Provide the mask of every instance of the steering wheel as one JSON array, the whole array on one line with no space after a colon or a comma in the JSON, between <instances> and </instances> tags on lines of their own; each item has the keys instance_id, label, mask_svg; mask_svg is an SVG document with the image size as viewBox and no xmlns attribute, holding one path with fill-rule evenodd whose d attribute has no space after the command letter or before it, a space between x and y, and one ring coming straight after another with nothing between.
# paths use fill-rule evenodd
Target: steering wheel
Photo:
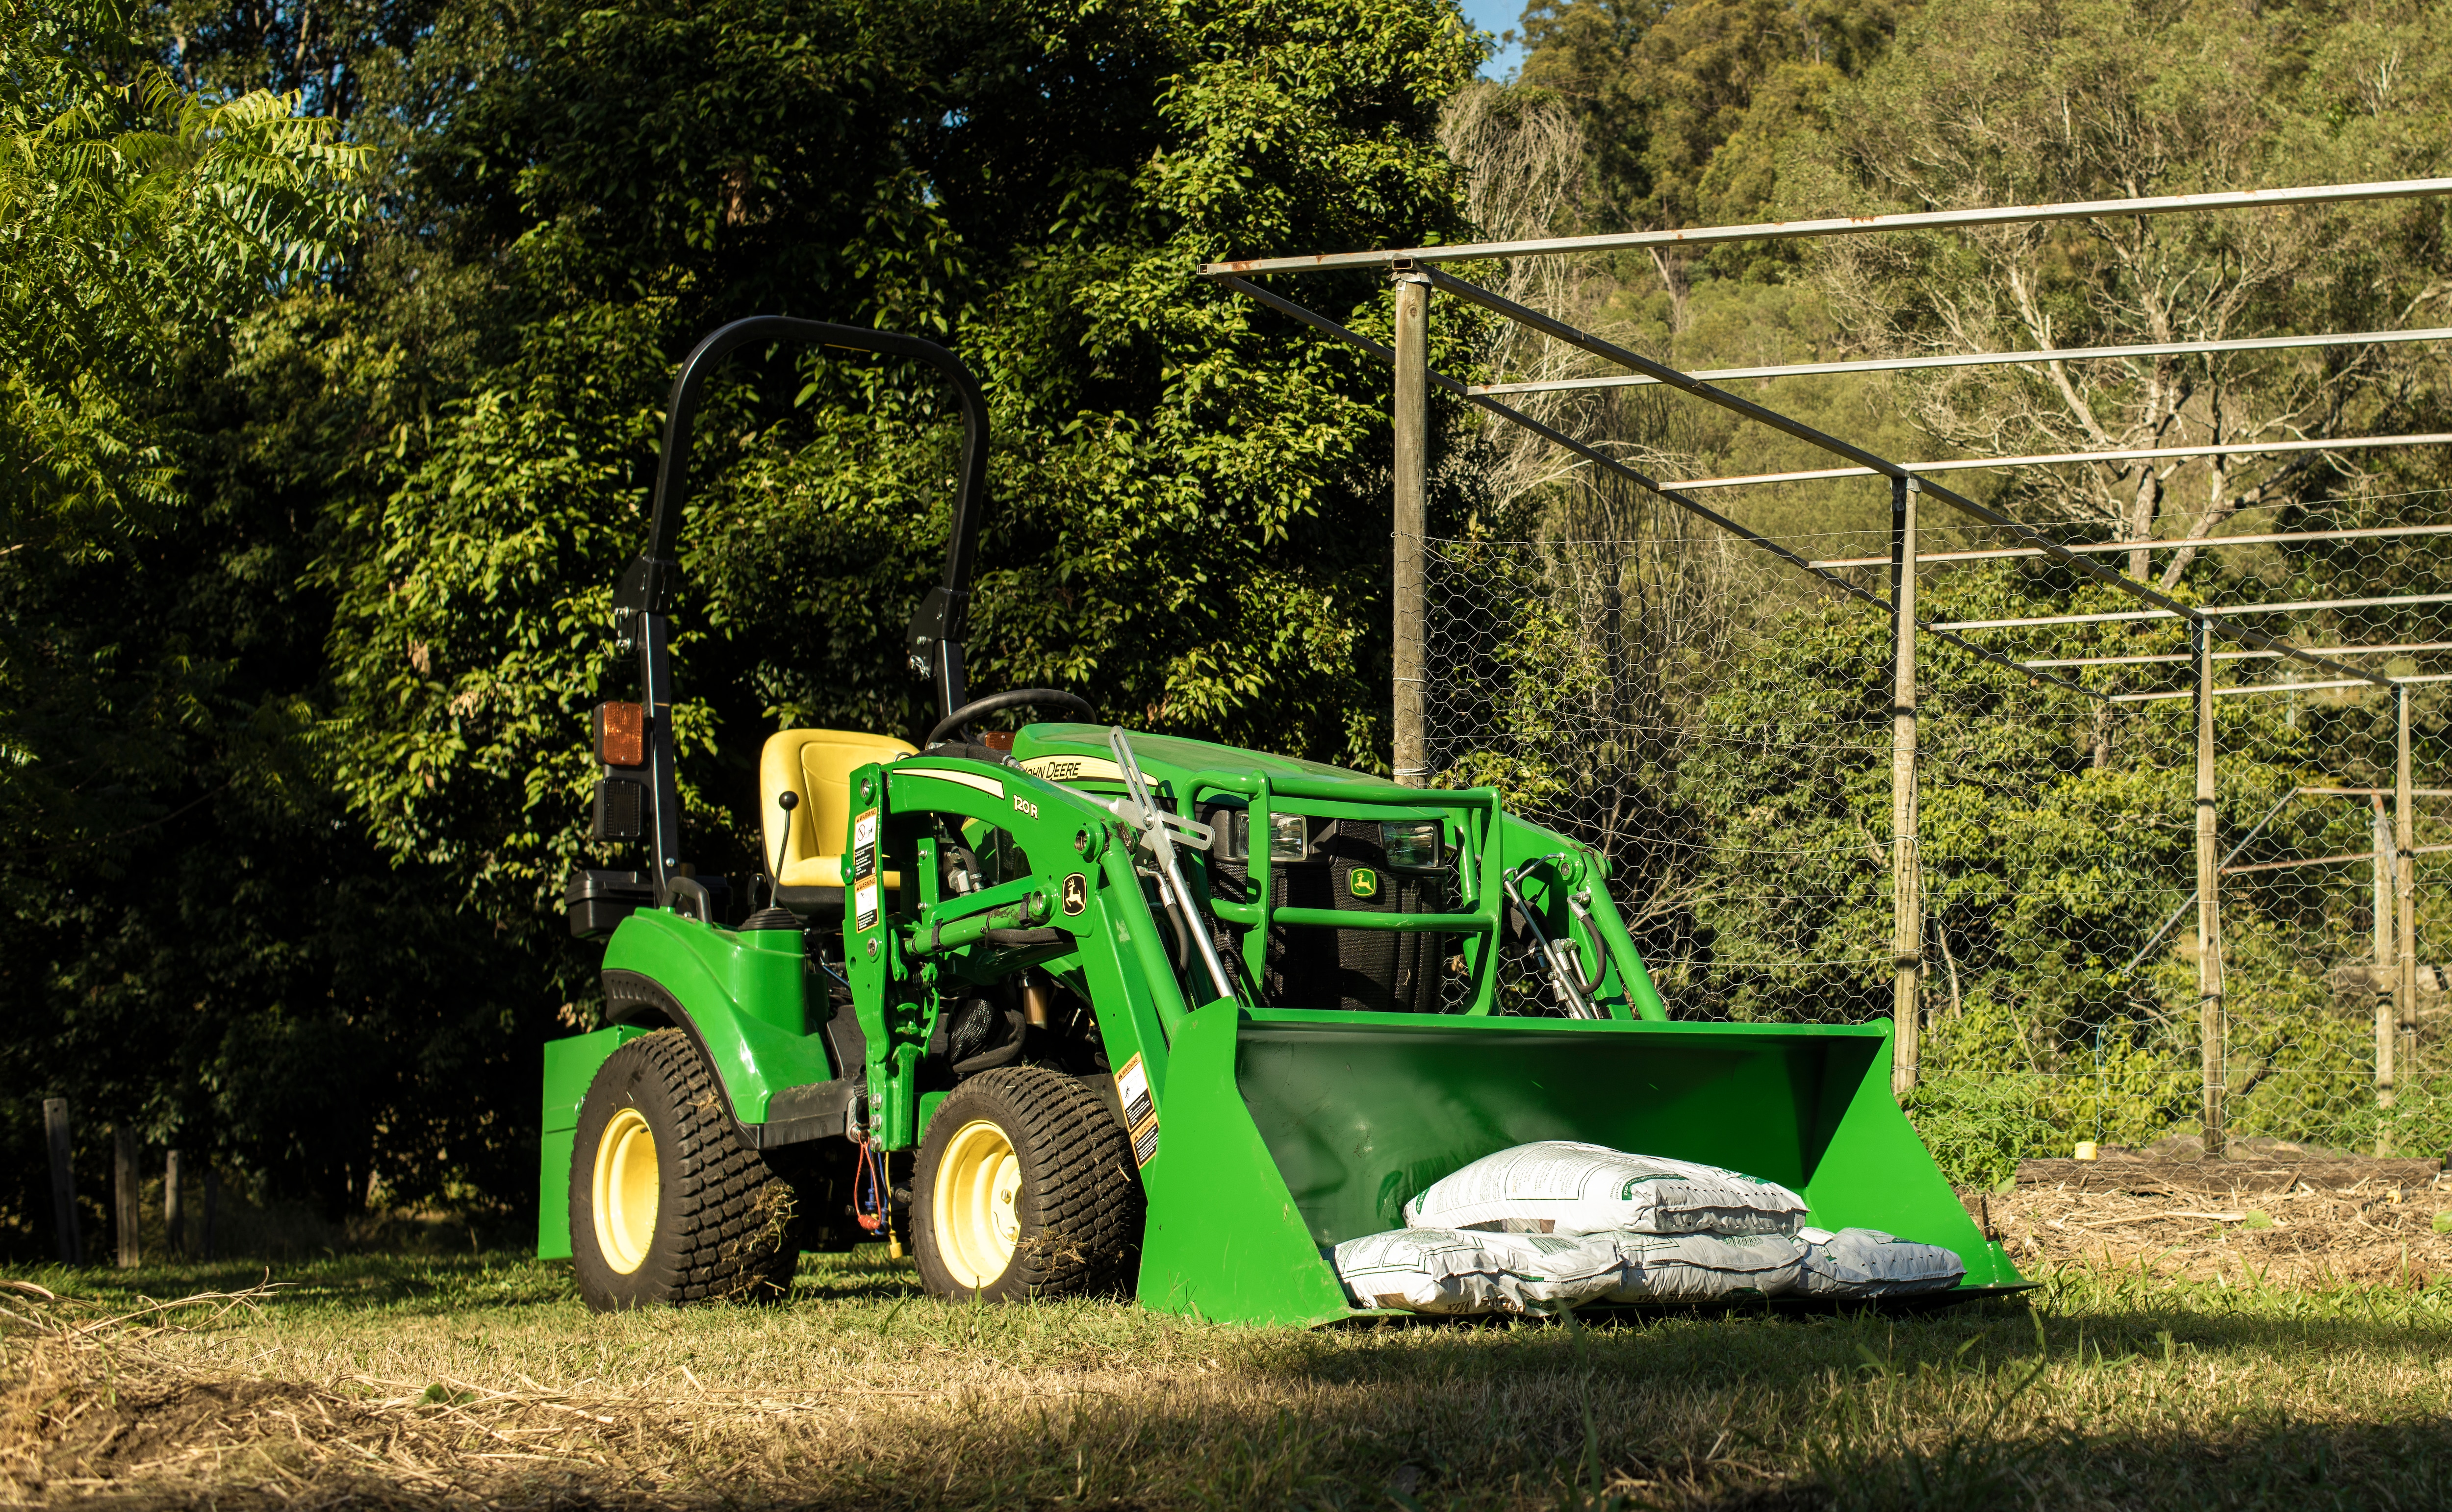
<instances>
[{"instance_id":1,"label":"steering wheel","mask_svg":"<svg viewBox=\"0 0 2452 1512\"><path fill-rule=\"evenodd\" d=\"M1072 693L1049 689L1017 689L967 701L939 721L929 733L922 748L933 746L973 719L991 713L1017 707L1056 708L1078 714L1085 721L1097 722L1097 713L1088 701Z\"/></svg>"}]
</instances>

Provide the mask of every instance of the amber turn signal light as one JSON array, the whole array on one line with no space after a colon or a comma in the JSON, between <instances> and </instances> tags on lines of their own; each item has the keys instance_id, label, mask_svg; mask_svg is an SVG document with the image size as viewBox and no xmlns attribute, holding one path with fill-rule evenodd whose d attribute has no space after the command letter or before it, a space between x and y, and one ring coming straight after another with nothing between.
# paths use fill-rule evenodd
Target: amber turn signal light
<instances>
[{"instance_id":1,"label":"amber turn signal light","mask_svg":"<svg viewBox=\"0 0 2452 1512\"><path fill-rule=\"evenodd\" d=\"M645 764L645 710L640 703L609 702L598 706L594 712L595 738L599 758L607 767L638 767Z\"/></svg>"}]
</instances>

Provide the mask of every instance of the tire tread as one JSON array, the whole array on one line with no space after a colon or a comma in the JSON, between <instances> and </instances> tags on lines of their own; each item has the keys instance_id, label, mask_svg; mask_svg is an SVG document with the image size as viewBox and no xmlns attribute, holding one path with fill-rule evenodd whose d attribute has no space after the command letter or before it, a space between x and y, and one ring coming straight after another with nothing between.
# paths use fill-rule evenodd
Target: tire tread
<instances>
[{"instance_id":1,"label":"tire tread","mask_svg":"<svg viewBox=\"0 0 2452 1512\"><path fill-rule=\"evenodd\" d=\"M664 1302L682 1304L782 1295L788 1291L798 1260L791 1206L795 1195L759 1151L746 1145L725 1109L715 1077L684 1032L668 1029L641 1037L622 1049L640 1057L668 1101L679 1133L659 1202L672 1205L671 1247L664 1257L672 1279Z\"/></svg>"},{"instance_id":2,"label":"tire tread","mask_svg":"<svg viewBox=\"0 0 2452 1512\"><path fill-rule=\"evenodd\" d=\"M1024 1245L1016 1257L1024 1294L1035 1299L1130 1292L1144 1218L1144 1199L1128 1137L1101 1099L1076 1078L1040 1068L1018 1066L986 1070L963 1081L960 1091L995 1097L1016 1115L1019 1133L1038 1159L1024 1168L1035 1179L1036 1210L1046 1237Z\"/></svg>"}]
</instances>

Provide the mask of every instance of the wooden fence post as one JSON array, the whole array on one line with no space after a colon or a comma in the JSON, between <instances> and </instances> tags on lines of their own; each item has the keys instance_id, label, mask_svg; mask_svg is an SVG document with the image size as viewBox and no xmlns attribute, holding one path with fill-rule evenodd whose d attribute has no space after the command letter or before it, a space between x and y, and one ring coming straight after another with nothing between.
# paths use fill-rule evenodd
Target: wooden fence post
<instances>
[{"instance_id":1,"label":"wooden fence post","mask_svg":"<svg viewBox=\"0 0 2452 1512\"><path fill-rule=\"evenodd\" d=\"M217 1168L208 1161L205 1171L203 1219L200 1249L202 1259L210 1262L216 1258L216 1224L220 1179Z\"/></svg>"},{"instance_id":2,"label":"wooden fence post","mask_svg":"<svg viewBox=\"0 0 2452 1512\"><path fill-rule=\"evenodd\" d=\"M184 1257L186 1250L182 1152L174 1149L167 1152L165 1173L164 1210L167 1253L173 1257Z\"/></svg>"},{"instance_id":3,"label":"wooden fence post","mask_svg":"<svg viewBox=\"0 0 2452 1512\"><path fill-rule=\"evenodd\" d=\"M1917 736L1916 599L1918 581L1918 480L1904 478L1892 480L1893 690L1891 794L1893 805L1890 856L1893 877L1893 1095L1904 1104L1920 1078L1921 984L1924 911L1920 895L1916 746Z\"/></svg>"},{"instance_id":4,"label":"wooden fence post","mask_svg":"<svg viewBox=\"0 0 2452 1512\"><path fill-rule=\"evenodd\" d=\"M46 1098L43 1105L52 1188L57 1244L61 1264L74 1267L83 1264L80 1217L78 1212L72 1168L72 1132L68 1101L63 1098Z\"/></svg>"},{"instance_id":5,"label":"wooden fence post","mask_svg":"<svg viewBox=\"0 0 2452 1512\"><path fill-rule=\"evenodd\" d=\"M141 1175L139 1168L139 1142L136 1129L122 1123L113 1127L117 1258L118 1267L130 1269L140 1264L139 1233Z\"/></svg>"}]
</instances>

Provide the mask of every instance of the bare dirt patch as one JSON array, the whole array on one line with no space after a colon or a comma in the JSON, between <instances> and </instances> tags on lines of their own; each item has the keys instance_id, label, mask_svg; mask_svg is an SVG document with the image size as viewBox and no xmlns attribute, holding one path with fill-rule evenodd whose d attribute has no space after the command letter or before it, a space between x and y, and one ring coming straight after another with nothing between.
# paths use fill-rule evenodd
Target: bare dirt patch
<instances>
[{"instance_id":1,"label":"bare dirt patch","mask_svg":"<svg viewBox=\"0 0 2452 1512\"><path fill-rule=\"evenodd\" d=\"M2029 1273L2063 1265L2106 1266L2186 1280L2303 1287L2355 1284L2422 1286L2452 1272L2452 1233L2436 1232L2437 1218L2452 1210L2452 1179L2435 1162L2320 1160L2284 1166L2268 1161L2109 1161L2027 1162L2014 1191L1967 1196L1968 1205Z\"/></svg>"}]
</instances>

